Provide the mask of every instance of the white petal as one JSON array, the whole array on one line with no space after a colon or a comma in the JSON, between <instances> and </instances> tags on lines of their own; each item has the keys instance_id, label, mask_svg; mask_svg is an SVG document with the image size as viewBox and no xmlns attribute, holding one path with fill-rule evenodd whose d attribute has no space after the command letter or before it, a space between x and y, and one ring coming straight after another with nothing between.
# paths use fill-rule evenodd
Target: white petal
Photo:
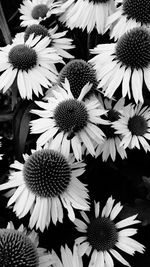
<instances>
[{"instance_id":1,"label":"white petal","mask_svg":"<svg viewBox=\"0 0 150 267\"><path fill-rule=\"evenodd\" d=\"M97 250L94 249L93 254L92 252L91 258L89 264L89 266L87 267L91 267L95 266L95 263L97 259L98 254Z\"/></svg>"},{"instance_id":2,"label":"white petal","mask_svg":"<svg viewBox=\"0 0 150 267\"><path fill-rule=\"evenodd\" d=\"M97 202L94 203L95 211L95 216L96 218L99 217L100 207L100 203L99 202L95 203Z\"/></svg>"},{"instance_id":3,"label":"white petal","mask_svg":"<svg viewBox=\"0 0 150 267\"><path fill-rule=\"evenodd\" d=\"M122 220L115 224L117 225L114 225L118 228L120 228L128 226L134 224L140 223L140 221L139 220L135 220L135 219L137 216L138 215L135 215L131 216L127 218Z\"/></svg>"},{"instance_id":4,"label":"white petal","mask_svg":"<svg viewBox=\"0 0 150 267\"><path fill-rule=\"evenodd\" d=\"M94 156L95 154L94 147L90 139L84 130L83 130L79 132L80 137L83 142L88 150L90 154Z\"/></svg>"},{"instance_id":5,"label":"white petal","mask_svg":"<svg viewBox=\"0 0 150 267\"><path fill-rule=\"evenodd\" d=\"M113 249L111 249L110 252L115 258L123 264L129 267L131 267L129 263L115 250Z\"/></svg>"},{"instance_id":6,"label":"white petal","mask_svg":"<svg viewBox=\"0 0 150 267\"><path fill-rule=\"evenodd\" d=\"M75 157L77 160L81 160L82 158L81 141L80 143L80 141L78 137L79 136L75 136L71 139L71 143L72 147Z\"/></svg>"},{"instance_id":7,"label":"white petal","mask_svg":"<svg viewBox=\"0 0 150 267\"><path fill-rule=\"evenodd\" d=\"M114 263L111 256L110 255L107 251L104 251L104 260L106 264L106 267L114 267Z\"/></svg>"},{"instance_id":8,"label":"white petal","mask_svg":"<svg viewBox=\"0 0 150 267\"><path fill-rule=\"evenodd\" d=\"M79 254L81 257L85 254L87 249L88 249L89 245L89 243L87 242L82 243L79 247Z\"/></svg>"},{"instance_id":9,"label":"white petal","mask_svg":"<svg viewBox=\"0 0 150 267\"><path fill-rule=\"evenodd\" d=\"M121 206L120 202L116 204L113 208L110 215L111 220L114 220L118 214L119 214L123 207L124 206Z\"/></svg>"},{"instance_id":10,"label":"white petal","mask_svg":"<svg viewBox=\"0 0 150 267\"><path fill-rule=\"evenodd\" d=\"M142 99L139 98L139 93L141 96L142 86L142 81L139 74L139 70L134 69L133 73L132 74L131 83L133 96L135 100L135 101L137 104L139 100L143 102Z\"/></svg>"}]
</instances>

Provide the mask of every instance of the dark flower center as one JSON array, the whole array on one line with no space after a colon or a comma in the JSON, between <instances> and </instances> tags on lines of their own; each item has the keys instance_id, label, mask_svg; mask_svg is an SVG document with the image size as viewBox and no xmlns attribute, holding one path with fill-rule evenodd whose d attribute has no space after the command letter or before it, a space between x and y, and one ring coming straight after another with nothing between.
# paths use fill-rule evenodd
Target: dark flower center
<instances>
[{"instance_id":1,"label":"dark flower center","mask_svg":"<svg viewBox=\"0 0 150 267\"><path fill-rule=\"evenodd\" d=\"M31 14L33 18L33 19L37 19L46 17L46 15L49 10L48 6L44 4L38 4L40 5L36 5L33 9Z\"/></svg>"},{"instance_id":2,"label":"dark flower center","mask_svg":"<svg viewBox=\"0 0 150 267\"><path fill-rule=\"evenodd\" d=\"M123 8L123 14L126 15L127 19L133 19L137 21L135 22L141 22L139 23L143 24L141 25L150 23L150 1L148 0L124 0L122 8Z\"/></svg>"},{"instance_id":3,"label":"dark flower center","mask_svg":"<svg viewBox=\"0 0 150 267\"><path fill-rule=\"evenodd\" d=\"M105 4L111 1L109 0L89 0L89 2L93 2L93 4Z\"/></svg>"},{"instance_id":4,"label":"dark flower center","mask_svg":"<svg viewBox=\"0 0 150 267\"><path fill-rule=\"evenodd\" d=\"M137 115L133 116L133 117L129 119L128 123L128 127L132 134L133 135L140 136L144 135L147 131L148 127L147 122L143 116L139 115Z\"/></svg>"},{"instance_id":5,"label":"dark flower center","mask_svg":"<svg viewBox=\"0 0 150 267\"><path fill-rule=\"evenodd\" d=\"M86 107L83 102L78 101L74 99L70 99L59 103L54 112L54 117L57 127L62 131L70 133L75 133L80 131L87 125L88 119L88 113Z\"/></svg>"},{"instance_id":6,"label":"dark flower center","mask_svg":"<svg viewBox=\"0 0 150 267\"><path fill-rule=\"evenodd\" d=\"M139 69L140 68L146 68L149 66L150 62L150 36L149 32L145 29L140 28L136 28L124 34L118 41L116 47L116 60L118 60L124 65L127 67Z\"/></svg>"},{"instance_id":7,"label":"dark flower center","mask_svg":"<svg viewBox=\"0 0 150 267\"><path fill-rule=\"evenodd\" d=\"M39 266L37 249L28 237L19 231L6 229L1 229L0 232L0 266L7 267L35 267Z\"/></svg>"},{"instance_id":8,"label":"dark flower center","mask_svg":"<svg viewBox=\"0 0 150 267\"><path fill-rule=\"evenodd\" d=\"M109 121L113 122L118 120L120 117L120 113L114 109L110 109L107 113L107 117Z\"/></svg>"},{"instance_id":9,"label":"dark flower center","mask_svg":"<svg viewBox=\"0 0 150 267\"><path fill-rule=\"evenodd\" d=\"M24 70L27 71L35 66L36 66L37 62L37 56L36 51L32 48L22 44L20 44L11 48L11 49L8 56L9 62L14 66L12 67L16 68L20 70Z\"/></svg>"},{"instance_id":10,"label":"dark flower center","mask_svg":"<svg viewBox=\"0 0 150 267\"><path fill-rule=\"evenodd\" d=\"M96 218L91 221L88 227L87 232L87 237L88 241L92 247L92 248L97 250L98 251L105 251L113 248L116 243L118 239L118 236L117 231L115 227L115 224L108 218L103 217L99 218Z\"/></svg>"},{"instance_id":11,"label":"dark flower center","mask_svg":"<svg viewBox=\"0 0 150 267\"><path fill-rule=\"evenodd\" d=\"M29 189L36 195L44 197L53 197L58 196L65 191L68 186L69 183L71 178L71 169L68 163L65 158L61 153L52 150L44 149L43 150L37 151L31 155L25 163L24 166L23 173L26 184Z\"/></svg>"},{"instance_id":12,"label":"dark flower center","mask_svg":"<svg viewBox=\"0 0 150 267\"><path fill-rule=\"evenodd\" d=\"M108 138L114 138L118 135L115 134L115 129L110 125L101 125L101 129L105 134L108 140ZM113 109L110 109L107 113L107 119L111 122L117 121L120 117L120 113L117 111Z\"/></svg>"},{"instance_id":13,"label":"dark flower center","mask_svg":"<svg viewBox=\"0 0 150 267\"><path fill-rule=\"evenodd\" d=\"M41 35L42 39L43 38L47 36L50 37L50 36L47 29L45 29L47 28L39 24L37 25L38 24L34 24L26 28L24 38L25 41L27 41L27 39L28 39L30 35L34 33L34 37Z\"/></svg>"},{"instance_id":14,"label":"dark flower center","mask_svg":"<svg viewBox=\"0 0 150 267\"><path fill-rule=\"evenodd\" d=\"M85 61L80 59L74 59L65 65L62 69L59 75L59 83L63 82L64 83L66 77L69 80L70 86L71 91L74 97L74 98L78 98L82 89L88 82L93 84L93 85L90 91L86 96L86 97L90 95L97 87L98 83L96 78L96 74L95 71L91 65Z\"/></svg>"}]
</instances>

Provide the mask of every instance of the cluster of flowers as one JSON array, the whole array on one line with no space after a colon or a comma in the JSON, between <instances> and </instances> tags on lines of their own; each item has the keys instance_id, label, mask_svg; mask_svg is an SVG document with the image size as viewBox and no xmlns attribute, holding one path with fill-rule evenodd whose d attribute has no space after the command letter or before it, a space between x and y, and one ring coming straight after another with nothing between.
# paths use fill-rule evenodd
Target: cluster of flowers
<instances>
[{"instance_id":1,"label":"cluster of flowers","mask_svg":"<svg viewBox=\"0 0 150 267\"><path fill-rule=\"evenodd\" d=\"M16 231L11 222L6 229L0 229L0 250L4 247L7 251L8 258L0 258L8 266L83 267L82 256L86 254L90 256L89 267L114 267L112 256L125 265L130 266L128 262L119 254L118 249L132 255L136 252L144 253L144 246L130 237L136 233L138 229L127 227L139 223L136 214L118 222L114 221L123 207L120 202L114 205L114 200L111 196L100 213L100 202L94 203L94 217L88 217L86 211L90 211L90 201L87 187L81 180L86 168L84 158L89 154L94 157L102 156L102 161L107 161L109 157L115 162L117 154L123 159L127 157L126 149L143 148L147 153L150 149L150 107L144 104L143 95L144 85L150 90L150 35L149 30L150 16L147 1L133 0L122 0L118 1L108 0L76 0L57 1L41 0L24 0L19 10L21 14L21 26L26 27L23 32L16 34L11 44L0 48L0 89L4 93L8 90L17 87L20 98L29 100L36 99L35 104L37 108L30 110L35 119L30 121L30 134L37 134L36 150L32 150L30 155L24 154L24 164L16 161L10 166L14 170L10 173L9 180L5 183L0 185L0 190L12 189L5 194L9 199L8 206L13 206L13 210L19 219L30 213L29 228L33 230L34 226L42 232L52 223L56 225L57 221L63 223L64 213L63 208L67 210L69 219L75 224L76 228L83 235L75 240L73 252L67 247L61 247L61 261L54 251L48 252L42 248L38 248L38 234L32 230L29 234L22 226ZM81 59L76 59L70 54L70 50L74 49L73 40L66 37L67 30L60 32L58 26L48 29L41 23L52 15L56 15L59 21L71 29L80 28L90 34L95 28L98 34L103 34L109 30L110 38L114 38L115 42L107 44L99 44L90 51L92 58L87 62ZM83 221L75 217L74 209L80 210ZM115 94L118 88L123 94L116 100ZM57 64L64 64L60 71L57 70ZM12 246L6 245L11 238ZM135 102L125 102L131 99Z\"/></svg>"}]
</instances>

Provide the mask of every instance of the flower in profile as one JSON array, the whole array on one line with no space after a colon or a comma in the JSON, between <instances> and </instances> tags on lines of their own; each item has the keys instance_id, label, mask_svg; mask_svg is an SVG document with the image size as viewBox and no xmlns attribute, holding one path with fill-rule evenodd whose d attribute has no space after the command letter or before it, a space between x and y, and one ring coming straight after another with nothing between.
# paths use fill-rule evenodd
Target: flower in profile
<instances>
[{"instance_id":1,"label":"flower in profile","mask_svg":"<svg viewBox=\"0 0 150 267\"><path fill-rule=\"evenodd\" d=\"M59 8L61 3L60 1L48 0L25 0L22 2L24 3L20 5L19 11L21 14L20 19L22 20L21 25L21 26L25 27L33 24L38 24L43 20L47 19L48 18L53 14L58 14L59 12Z\"/></svg>"},{"instance_id":2,"label":"flower in profile","mask_svg":"<svg viewBox=\"0 0 150 267\"><path fill-rule=\"evenodd\" d=\"M58 30L58 26L56 26L53 28L48 29L42 25L38 24L33 24L29 26L28 26L25 31L25 36L24 34L25 41L28 39L31 34L35 34L33 35L36 36L41 35L42 38L47 37L50 39L50 43L49 46L54 48L57 52L57 54L64 58L71 58L75 57L71 55L67 50L73 49L76 46L72 45L72 43L73 40L69 38L66 37L67 31L59 32Z\"/></svg>"},{"instance_id":3,"label":"flower in profile","mask_svg":"<svg viewBox=\"0 0 150 267\"><path fill-rule=\"evenodd\" d=\"M62 223L64 215L63 214L63 206L68 212L69 220L74 220L75 216L73 208L77 209L86 210L90 209L87 200L88 196L87 189L83 183L79 181L77 177L84 173L85 164L82 162L74 162L74 157L67 159L60 153L56 151L47 149L38 150L26 158L24 164L16 161L10 166L18 171L12 172L9 178L9 181L0 185L0 190L15 188L8 202L8 206L14 204L13 210L16 214L18 218L22 218L30 211L31 217L30 215L29 227L32 229L36 224L36 229L39 229L43 232L45 228L49 226L51 219L54 224L58 221Z\"/></svg>"},{"instance_id":4,"label":"flower in profile","mask_svg":"<svg viewBox=\"0 0 150 267\"><path fill-rule=\"evenodd\" d=\"M57 54L55 48L46 47L49 45L50 41L48 37L46 37L40 40L40 35L34 38L33 33L25 42L23 35L16 37L11 45L7 45L6 47L0 48L0 72L3 72L0 77L0 90L4 89L3 92L6 92L14 82L16 78L18 88L21 98L32 99L32 94L38 95L43 93L42 87L47 88L54 83L57 79L57 74L58 74L56 70L55 63L62 62L62 58Z\"/></svg>"},{"instance_id":5,"label":"flower in profile","mask_svg":"<svg viewBox=\"0 0 150 267\"><path fill-rule=\"evenodd\" d=\"M136 219L137 215L131 216L116 223L116 218L122 209L123 207L119 202L113 206L115 200L110 197L107 201L100 215L100 203L95 203L95 216L90 218L89 218L85 212L82 212L81 214L84 220L75 219L74 223L76 226L77 230L83 234L81 237L77 238L75 242L79 245L79 255L82 256L86 254L91 256L89 266L95 267L99 266L103 266L107 267L114 266L113 260L112 256L126 266L130 266L128 262L121 256L120 252L116 251L119 249L133 256L135 252L143 253L145 247L141 244L129 236L133 236L138 230L127 226L139 223L140 221Z\"/></svg>"},{"instance_id":6,"label":"flower in profile","mask_svg":"<svg viewBox=\"0 0 150 267\"><path fill-rule=\"evenodd\" d=\"M97 55L93 57L90 61L96 70L98 80L100 81L98 87L103 89L103 91L108 98L112 98L117 88L122 84L122 96L124 97L128 94L129 98L131 98L131 92L134 99L137 104L138 101L143 102L142 88L144 81L149 91L150 89L150 34L147 29L141 28L135 28L127 33L123 34L120 38L117 43L106 44L102 44L91 50L92 53Z\"/></svg>"},{"instance_id":7,"label":"flower in profile","mask_svg":"<svg viewBox=\"0 0 150 267\"><path fill-rule=\"evenodd\" d=\"M114 131L118 134L122 135L122 140L120 144L121 147L122 145L125 149L126 148L128 147L132 149L136 147L136 148L140 149L140 143L146 152L150 150L150 146L148 142L146 142L150 140L150 108L147 106L142 107L142 106L141 102L140 104L136 105L137 106L129 104L126 108L118 121L113 122L113 126L116 131Z\"/></svg>"},{"instance_id":8,"label":"flower in profile","mask_svg":"<svg viewBox=\"0 0 150 267\"><path fill-rule=\"evenodd\" d=\"M51 265L51 255L44 248L38 247L39 244L38 235L34 230L30 232L25 229L23 225L22 225L16 230L12 222L9 222L7 228L5 229L1 228L0 231L0 265L2 266L13 267L17 266L24 267L41 267L45 266L46 267L50 267Z\"/></svg>"},{"instance_id":9,"label":"flower in profile","mask_svg":"<svg viewBox=\"0 0 150 267\"><path fill-rule=\"evenodd\" d=\"M78 98L80 94L83 87L88 83L92 84L92 86L89 92L85 96L85 98L95 92L96 88L97 90L98 82L96 76L96 72L91 64L81 59L73 59L64 66L61 70L58 76L58 81L59 85L60 85L65 82L65 78L67 78L69 82L70 86L70 89L74 97L74 98Z\"/></svg>"},{"instance_id":10,"label":"flower in profile","mask_svg":"<svg viewBox=\"0 0 150 267\"><path fill-rule=\"evenodd\" d=\"M112 14L114 12L115 8L115 4L113 0L76 0L78 1L71 0L67 0L61 6L62 13L60 17L60 21L66 24L71 30L74 28L79 28L83 30L87 29L88 34L89 33L95 28L99 34L103 34L104 32L106 22L108 15Z\"/></svg>"},{"instance_id":11,"label":"flower in profile","mask_svg":"<svg viewBox=\"0 0 150 267\"><path fill-rule=\"evenodd\" d=\"M106 25L106 29L107 31L110 27L110 37L115 39L116 40L122 36L122 34L123 34L132 29L136 27L142 27L140 26L147 27L147 29L150 25L150 2L146 0L120 0L118 1L121 5L116 9L116 11L108 17Z\"/></svg>"},{"instance_id":12,"label":"flower in profile","mask_svg":"<svg viewBox=\"0 0 150 267\"><path fill-rule=\"evenodd\" d=\"M74 245L73 250L73 252L72 253L71 248L70 250L66 244L65 247L61 246L61 261L59 258L55 252L56 251L52 251L52 259L54 263L53 262L52 267L83 267L83 264L81 256L80 258L78 254L78 249L76 245Z\"/></svg>"},{"instance_id":13,"label":"flower in profile","mask_svg":"<svg viewBox=\"0 0 150 267\"><path fill-rule=\"evenodd\" d=\"M103 142L97 146L96 151L96 157L98 157L101 153L102 155L102 160L106 162L109 157L109 155L114 162L116 159L116 153L118 153L122 159L126 158L127 156L126 152L123 146L120 146L121 141L122 139L120 134L116 134L114 128L112 127L112 123L118 120L123 112L125 107L124 108L124 104L125 100L122 98L118 100L115 104L111 103L114 101L106 99L105 97L103 104L105 109L109 111L106 114L107 119L111 122L110 123L109 125L104 125L101 127L105 135Z\"/></svg>"},{"instance_id":14,"label":"flower in profile","mask_svg":"<svg viewBox=\"0 0 150 267\"><path fill-rule=\"evenodd\" d=\"M41 147L48 143L49 143L49 148L58 150L68 158L70 152L70 148L72 148L75 158L79 161L82 157L82 148L83 146L88 150L90 154L94 156L95 152L93 142L93 140L100 143L103 139L104 133L98 128L97 124L107 124L107 121L102 119L100 116L106 113L105 109L100 108L100 103L96 97L92 97L83 101L82 100L91 88L92 85L86 84L81 91L79 98L75 99L70 89L70 84L66 78L62 88L60 86L60 90L53 90L53 96L48 98L48 102L37 101L35 102L38 106L45 110L31 110L31 112L41 117L41 118L30 121L31 127L31 133L41 133L40 137L37 140L37 147Z\"/></svg>"}]
</instances>

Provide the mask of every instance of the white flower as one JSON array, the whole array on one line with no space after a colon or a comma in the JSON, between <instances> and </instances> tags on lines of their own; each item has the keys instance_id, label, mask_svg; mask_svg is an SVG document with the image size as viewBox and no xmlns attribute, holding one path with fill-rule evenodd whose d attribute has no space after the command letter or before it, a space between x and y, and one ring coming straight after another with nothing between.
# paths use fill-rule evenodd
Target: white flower
<instances>
[{"instance_id":1,"label":"white flower","mask_svg":"<svg viewBox=\"0 0 150 267\"><path fill-rule=\"evenodd\" d=\"M86 29L89 34L95 27L99 34L103 34L104 33L105 25L108 15L109 15L113 13L115 9L115 5L113 0L98 1L88 0L76 0L78 1L71 0L67 0L61 6L61 11L63 12L59 19L60 19L61 22L66 23L66 24L71 30L74 28L80 28L84 31Z\"/></svg>"},{"instance_id":2,"label":"white flower","mask_svg":"<svg viewBox=\"0 0 150 267\"><path fill-rule=\"evenodd\" d=\"M121 255L117 250L121 250L133 256L135 252L144 253L144 246L135 240L130 237L137 233L137 229L128 227L128 226L136 224L141 221L136 220L137 215L131 216L118 222L114 222L118 214L119 214L123 207L119 202L113 207L115 201L111 196L108 200L101 213L100 212L100 203L95 203L95 217L89 218L84 211L81 214L84 220L77 219L76 218L74 222L78 231L82 233L82 236L76 239L76 243L79 247L79 254L81 257L86 253L90 258L89 267L95 267L99 266L104 267L113 267L114 263L112 257L114 257L123 264L127 266L131 266L129 264Z\"/></svg>"},{"instance_id":3,"label":"white flower","mask_svg":"<svg viewBox=\"0 0 150 267\"><path fill-rule=\"evenodd\" d=\"M21 26L28 26L34 24L38 24L43 20L47 19L48 18L53 14L58 14L61 2L62 1L46 0L24 0L23 3L22 5L21 3L19 10L22 15L20 17L21 21L22 19Z\"/></svg>"},{"instance_id":4,"label":"white flower","mask_svg":"<svg viewBox=\"0 0 150 267\"><path fill-rule=\"evenodd\" d=\"M150 26L150 12L149 14L150 6L150 2L146 0L119 0L118 3L120 3L119 7L117 8L115 12L108 17L106 25L106 32L110 27L110 37L115 39L116 40L122 36L123 34L132 29L136 27L140 27L143 26L149 28Z\"/></svg>"},{"instance_id":5,"label":"white flower","mask_svg":"<svg viewBox=\"0 0 150 267\"><path fill-rule=\"evenodd\" d=\"M55 49L47 47L49 45L50 41L48 37L46 37L40 40L41 36L38 36L34 38L32 33L26 42L23 36L24 35L19 35L15 38L13 43L10 45L5 46L7 47L0 48L0 72L3 72L0 77L0 91L2 88L4 93L9 89L16 79L18 88L21 98L32 99L32 93L38 95L43 93L42 87L48 88L52 83L56 82L57 76L58 74L56 70L55 63L62 62L62 57L58 56Z\"/></svg>"},{"instance_id":6,"label":"white flower","mask_svg":"<svg viewBox=\"0 0 150 267\"><path fill-rule=\"evenodd\" d=\"M79 181L77 177L83 174L85 165L83 162L74 162L74 158L70 157L68 160L60 153L53 150L43 149L35 152L29 156L25 158L25 163L23 164L17 161L9 167L16 169L16 171L12 172L9 178L9 181L0 185L0 190L15 188L10 192L8 206L14 205L13 210L16 214L18 218L22 218L30 211L30 216L29 227L32 229L36 224L36 229L39 229L43 232L45 228L49 226L51 220L55 225L58 221L62 223L64 215L63 212L63 206L68 212L69 219L73 221L75 218L74 209L87 210L89 209L89 205L86 199L88 198L87 190L84 184Z\"/></svg>"},{"instance_id":7,"label":"white flower","mask_svg":"<svg viewBox=\"0 0 150 267\"><path fill-rule=\"evenodd\" d=\"M143 103L143 98L142 89L144 81L149 91L150 89L150 34L147 29L141 28L135 28L130 31L126 33L119 39L117 43L105 44L100 44L95 48L91 50L92 54L96 54L89 62L93 65L96 70L99 83L98 87L103 89L104 95L111 99L117 88L122 85L122 88L119 88L122 93L122 97L128 96L129 98L133 97L136 103L139 101Z\"/></svg>"},{"instance_id":8,"label":"white flower","mask_svg":"<svg viewBox=\"0 0 150 267\"><path fill-rule=\"evenodd\" d=\"M93 140L100 142L102 141L104 135L100 128L95 124L107 124L107 121L102 119L99 117L107 112L104 109L100 108L100 103L96 97L92 97L83 101L82 100L87 93L90 89L92 85L86 84L83 88L78 98L76 99L73 97L68 80L65 78L65 84L63 84L63 88L58 88L61 90L53 90L53 97L49 97L47 102L36 101L37 106L45 110L32 110L31 112L41 117L41 118L31 121L31 133L41 134L37 141L37 146L40 147L48 143L48 147L60 151L68 158L70 151L71 146L76 159L79 160L82 158L82 144L88 150L90 154L94 156L95 152L93 144Z\"/></svg>"},{"instance_id":9,"label":"white flower","mask_svg":"<svg viewBox=\"0 0 150 267\"><path fill-rule=\"evenodd\" d=\"M141 103L138 105L133 105L129 104L126 108L118 121L113 122L113 126L116 131L114 131L118 134L122 135L122 140L120 144L121 147L122 145L125 149L128 147L132 149L136 147L136 148L140 149L140 143L146 152L150 150L149 139L150 141L150 108L147 106L143 106L143 108Z\"/></svg>"},{"instance_id":10,"label":"white flower","mask_svg":"<svg viewBox=\"0 0 150 267\"><path fill-rule=\"evenodd\" d=\"M47 267L51 267L52 257L49 252L47 252L45 248L38 247L39 243L39 240L38 235L34 230L32 231L27 231L22 224L16 231L12 222L9 222L7 228L5 229L0 229L0 252L1 256L0 260L1 266L8 266L6 267L18 266L27 267L25 266Z\"/></svg>"}]
</instances>

